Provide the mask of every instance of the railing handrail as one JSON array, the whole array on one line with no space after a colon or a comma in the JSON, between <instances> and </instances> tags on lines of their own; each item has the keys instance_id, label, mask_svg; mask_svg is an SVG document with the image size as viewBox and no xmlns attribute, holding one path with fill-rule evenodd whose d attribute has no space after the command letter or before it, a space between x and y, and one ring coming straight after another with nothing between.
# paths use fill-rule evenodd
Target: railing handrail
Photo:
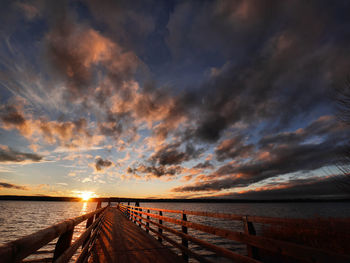
<instances>
[{"instance_id":1,"label":"railing handrail","mask_svg":"<svg viewBox=\"0 0 350 263\"><path fill-rule=\"evenodd\" d=\"M261 262L250 258L233 252L227 249L221 248L217 246L204 241L193 237L187 234L184 234L176 230L171 228L155 222L151 220L146 219L142 217L142 219L159 227L178 236L186 239L204 247L206 247L219 254L225 255L227 257L234 260L240 260L240 262L245 262L254 263ZM141 216L137 215L134 216L140 218L141 218ZM162 239L166 236L162 235ZM145 224L141 223L141 224L145 226Z\"/></svg>"},{"instance_id":2,"label":"railing handrail","mask_svg":"<svg viewBox=\"0 0 350 263\"><path fill-rule=\"evenodd\" d=\"M73 228L80 223L88 219L98 213L101 213L106 207L94 211L74 218L68 219L56 224L23 237L0 246L0 259L4 262L16 262L22 260L50 242L51 241L69 230Z\"/></svg>"},{"instance_id":3,"label":"railing handrail","mask_svg":"<svg viewBox=\"0 0 350 263\"><path fill-rule=\"evenodd\" d=\"M81 234L77 240L57 259L53 262L57 263L61 263L68 262L71 257L73 256L76 251L84 242L89 236L92 231L96 228L96 230L98 229L98 225L101 224L102 221L104 217L104 214L103 214ZM83 248L84 250L84 248L89 245L87 243Z\"/></svg>"},{"instance_id":4,"label":"railing handrail","mask_svg":"<svg viewBox=\"0 0 350 263\"><path fill-rule=\"evenodd\" d=\"M176 230L172 231L167 227L163 226L162 223L158 223L150 220L151 217L157 219L161 222L163 221L187 227L235 241L245 244L251 247L255 247L268 250L274 253L290 256L299 260L307 262L329 262L336 259L340 262L350 262L350 256L344 255L307 246L279 240L262 236L257 236L248 232L243 233L201 224L184 220L163 216L161 212L165 212L181 214L186 214L187 210L173 210L134 206L119 204L119 209L124 212L136 222L140 224L142 220L148 223L146 224L142 223L145 228L152 231L149 225L151 223L159 228L172 233L182 238L196 243L197 240L192 240L186 235ZM239 220L249 225L251 218L255 222L271 224L278 222L278 218L253 217L245 216L239 219ZM150 213L150 210L159 211L159 215L157 214ZM299 222L306 222L291 219L292 223ZM210 250L217 252L217 248L214 247ZM197 214L195 211L190 211L192 215ZM155 233L162 238L162 233ZM198 213L198 215L203 216L203 213ZM231 258L232 260L234 256L232 253ZM240 261L244 263L244 258ZM148 216L146 218L142 216L142 215Z\"/></svg>"},{"instance_id":5,"label":"railing handrail","mask_svg":"<svg viewBox=\"0 0 350 263\"><path fill-rule=\"evenodd\" d=\"M142 207L142 209L147 209L155 211L159 211L171 213L182 214L201 216L206 217L210 217L238 221L244 221L246 217L249 222L268 224L278 224L282 225L287 224L302 225L309 222L313 219L293 218L266 217L258 216L241 215L225 213L218 213L202 211L182 210L176 210L164 209L148 207ZM350 223L350 217L346 217L342 218L331 218L338 223ZM132 208L139 208L136 206L126 205L120 204L120 206ZM312 225L310 227L316 228L319 226Z\"/></svg>"}]
</instances>

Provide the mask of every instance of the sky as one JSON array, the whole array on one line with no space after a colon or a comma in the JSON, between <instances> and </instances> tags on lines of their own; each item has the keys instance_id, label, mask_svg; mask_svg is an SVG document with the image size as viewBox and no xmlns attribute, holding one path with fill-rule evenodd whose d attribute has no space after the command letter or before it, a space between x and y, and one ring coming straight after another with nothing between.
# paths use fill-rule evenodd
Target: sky
<instances>
[{"instance_id":1,"label":"sky","mask_svg":"<svg viewBox=\"0 0 350 263\"><path fill-rule=\"evenodd\" d=\"M182 1L40 1L3 1L0 14L0 195L31 195L76 196L88 191L97 196L149 198L225 198L258 199L293 198L338 198L345 194L335 181L339 171L336 167L344 147L348 142L349 127L340 122L334 97L334 90L346 82L350 67L350 1L272 1L258 0Z\"/></svg>"}]
</instances>

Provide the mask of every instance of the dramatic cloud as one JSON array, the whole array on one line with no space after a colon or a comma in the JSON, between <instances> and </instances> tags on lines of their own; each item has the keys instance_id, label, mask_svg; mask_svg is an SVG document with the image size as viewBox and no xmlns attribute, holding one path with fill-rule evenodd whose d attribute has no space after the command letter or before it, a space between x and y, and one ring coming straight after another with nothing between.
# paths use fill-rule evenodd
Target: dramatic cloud
<instances>
[{"instance_id":1,"label":"dramatic cloud","mask_svg":"<svg viewBox=\"0 0 350 263\"><path fill-rule=\"evenodd\" d=\"M347 197L347 193L341 190L336 184L337 176L333 177L319 177L315 178L315 177L303 179L293 179L287 182L270 184L264 187L253 189L255 190L240 191L236 193L232 193L226 194L216 195L216 197L221 198L249 199L285 199L312 198L323 199L342 198Z\"/></svg>"},{"instance_id":2,"label":"dramatic cloud","mask_svg":"<svg viewBox=\"0 0 350 263\"><path fill-rule=\"evenodd\" d=\"M0 182L0 189L3 188L9 189L22 190L30 190L27 187L23 186L16 185L8 183L2 182Z\"/></svg>"},{"instance_id":3,"label":"dramatic cloud","mask_svg":"<svg viewBox=\"0 0 350 263\"><path fill-rule=\"evenodd\" d=\"M75 148L99 145L103 140L105 136L95 134L93 130L89 126L89 124L84 117L74 121L50 121L44 118L34 119L32 115L25 116L23 109L17 106L11 105L6 105L1 108L2 110L0 117L0 124L3 129L9 130L16 129L24 136L34 142L40 139L44 140L47 143L52 145L57 144L66 148Z\"/></svg>"},{"instance_id":4,"label":"dramatic cloud","mask_svg":"<svg viewBox=\"0 0 350 263\"><path fill-rule=\"evenodd\" d=\"M240 187L252 187L281 176L289 178L290 174L305 175L338 162L338 154L348 142L349 128L344 127L334 118L331 91L345 81L350 64L350 31L349 4L344 2L316 1L303 1L283 2L275 0L165 1L102 1L41 1L19 2L5 1L0 12L0 101L0 143L10 147L0 151L4 162L21 163L42 161L42 157L25 153L29 149L49 155L57 161L55 169L78 167L80 172L60 170L60 174L76 174L68 179L83 182L113 182L127 178L131 180L146 179L173 180L178 187L172 191L218 194ZM95 169L93 174L83 178L79 175L90 171L88 167ZM23 145L23 153L12 150L18 145ZM120 184L121 189L128 186Z\"/></svg>"},{"instance_id":5,"label":"dramatic cloud","mask_svg":"<svg viewBox=\"0 0 350 263\"><path fill-rule=\"evenodd\" d=\"M25 120L23 116L18 111L14 106L8 106L4 108L3 111L1 115L1 119L4 124L11 125L23 125L25 122Z\"/></svg>"},{"instance_id":6,"label":"dramatic cloud","mask_svg":"<svg viewBox=\"0 0 350 263\"><path fill-rule=\"evenodd\" d=\"M69 91L71 95L70 99L86 99L88 92L92 92L96 84L97 79L95 79L94 72L98 70L98 66L104 67L108 72L115 83L113 87L118 87L123 81L127 81L135 71L137 66L137 58L132 52L125 52L114 42L103 36L98 32L90 28L87 28L82 25L77 25L66 16L64 20L56 24L57 26L47 35L47 41L49 56L54 67L67 81ZM112 92L104 87L101 92ZM102 95L107 96L112 93Z\"/></svg>"},{"instance_id":7,"label":"dramatic cloud","mask_svg":"<svg viewBox=\"0 0 350 263\"><path fill-rule=\"evenodd\" d=\"M212 169L215 167L209 162L211 161L206 160L205 162L201 163L199 163L192 168L196 169Z\"/></svg>"},{"instance_id":8,"label":"dramatic cloud","mask_svg":"<svg viewBox=\"0 0 350 263\"><path fill-rule=\"evenodd\" d=\"M0 162L7 163L27 163L38 162L42 161L43 157L39 155L31 153L26 153L18 151L17 151L6 146L1 146L0 149Z\"/></svg>"},{"instance_id":9,"label":"dramatic cloud","mask_svg":"<svg viewBox=\"0 0 350 263\"><path fill-rule=\"evenodd\" d=\"M190 92L192 99L188 105L182 100L176 104L201 113L190 118L196 123L195 129L191 128L193 135L204 140L214 142L221 137L223 131L240 121L250 124L263 121L269 123L266 129L286 127L300 115L306 113L310 114L327 101L327 89L334 83L342 82L347 73L345 65L349 65L343 57L347 41L341 41L334 19L330 19L331 14L336 15L337 10L327 8L322 4L310 3L306 5L297 1L293 5L271 1L262 1L258 4L254 1L220 1L200 5L196 3L182 3L177 6L169 21L170 34L169 41L170 47L176 50L176 54L193 57L211 54L211 46L221 47L230 63L224 63L222 68L215 69L207 82L203 83L199 90ZM329 42L321 42L331 31L338 40L336 46ZM271 12L279 15L271 17ZM305 97L305 89L309 93ZM188 49L188 43L192 44Z\"/></svg>"},{"instance_id":10,"label":"dramatic cloud","mask_svg":"<svg viewBox=\"0 0 350 263\"><path fill-rule=\"evenodd\" d=\"M179 149L180 143L173 143L175 144L171 144L165 145L159 149L150 157L150 161L154 163L157 163L161 165L170 165L179 164L183 162L187 161L191 159L197 158L202 151L202 149L195 149L193 145L191 144L187 144L184 151L179 151Z\"/></svg>"},{"instance_id":11,"label":"dramatic cloud","mask_svg":"<svg viewBox=\"0 0 350 263\"><path fill-rule=\"evenodd\" d=\"M30 123L26 121L25 117L23 113L23 109L17 105L13 105L9 104L7 105L2 105L0 108L1 109L0 114L0 118L1 122L0 123L2 127L2 128L10 130L11 129L16 129L24 136L29 137L33 134L33 130Z\"/></svg>"},{"instance_id":12,"label":"dramatic cloud","mask_svg":"<svg viewBox=\"0 0 350 263\"><path fill-rule=\"evenodd\" d=\"M177 192L202 191L218 191L224 189L229 189L239 187L244 187L263 180L285 174L296 172L307 172L321 168L336 163L339 158L340 154L344 149L344 143L347 139L349 131L348 129L335 121L335 119L328 116L324 116L313 122L304 129L299 129L294 132L284 133L280 133L273 136L266 136L261 139L258 145L261 148L256 152L251 152L250 155L241 154L240 158L248 158L247 162L235 162L224 165L220 167L210 176L204 177L205 181L200 181L195 184L172 189ZM216 153L222 156L222 151ZM321 141L318 136L323 135ZM227 151L231 152L230 146Z\"/></svg>"},{"instance_id":13,"label":"dramatic cloud","mask_svg":"<svg viewBox=\"0 0 350 263\"><path fill-rule=\"evenodd\" d=\"M127 172L131 174L137 175L142 174L149 178L158 178L164 176L173 176L181 173L183 169L179 166L171 166L167 167L163 166L150 166L140 165L134 168L130 167L128 167Z\"/></svg>"},{"instance_id":14,"label":"dramatic cloud","mask_svg":"<svg viewBox=\"0 0 350 263\"><path fill-rule=\"evenodd\" d=\"M216 147L215 151L217 159L217 160L222 161L226 159L233 159L237 157L242 158L246 158L253 153L254 147L255 146L251 144L247 145L244 145L244 140L243 136L238 136L231 139L228 139L223 141Z\"/></svg>"},{"instance_id":15,"label":"dramatic cloud","mask_svg":"<svg viewBox=\"0 0 350 263\"><path fill-rule=\"evenodd\" d=\"M106 160L101 159L103 158L97 158L95 162L95 167L97 171L100 171L111 166L112 164L112 162L106 159Z\"/></svg>"}]
</instances>

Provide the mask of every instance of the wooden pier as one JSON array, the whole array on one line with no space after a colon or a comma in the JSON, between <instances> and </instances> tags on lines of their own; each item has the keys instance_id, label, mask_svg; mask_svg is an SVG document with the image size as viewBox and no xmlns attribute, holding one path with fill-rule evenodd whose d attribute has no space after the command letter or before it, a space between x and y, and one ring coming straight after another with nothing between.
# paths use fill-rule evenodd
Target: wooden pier
<instances>
[{"instance_id":1,"label":"wooden pier","mask_svg":"<svg viewBox=\"0 0 350 263\"><path fill-rule=\"evenodd\" d=\"M323 231L317 225L311 226L307 219L288 219L239 215L198 211L160 209L148 207L140 207L137 202L134 206L119 204L111 207L110 203L105 207L101 208L101 203L98 203L96 211L71 219L62 222L32 234L0 246L0 263L21 262L53 262L57 263L66 262L88 262L92 263L113 262L149 262L153 263L172 262L186 262L190 259L194 262L217 262L223 260L230 262L244 262L248 263L271 262L263 255L267 252L280 258L279 262L350 262L350 255L339 254L332 251L320 249L259 235L256 226L267 225L275 227L298 226L308 226L312 230ZM205 233L226 240L244 244L247 252L239 253L229 248L210 243L194 233ZM223 220L242 225L242 231L240 232L209 225L202 224L200 218L205 218L211 220ZM350 218L337 219L336 223L345 225L344 234L344 243L349 241L349 233ZM86 229L72 244L72 237L76 226L86 220ZM44 246L53 241L55 242L55 250L49 250ZM210 257L202 253L198 248L211 253ZM194 244L198 249L193 249Z\"/></svg>"},{"instance_id":2,"label":"wooden pier","mask_svg":"<svg viewBox=\"0 0 350 263\"><path fill-rule=\"evenodd\" d=\"M100 233L92 250L92 262L121 262L126 263L130 262L135 263L143 262L162 263L171 263L182 262L182 258L172 252L169 248L165 246L134 224L124 216L120 210L114 209L108 209L106 212L105 219L102 225Z\"/></svg>"}]
</instances>

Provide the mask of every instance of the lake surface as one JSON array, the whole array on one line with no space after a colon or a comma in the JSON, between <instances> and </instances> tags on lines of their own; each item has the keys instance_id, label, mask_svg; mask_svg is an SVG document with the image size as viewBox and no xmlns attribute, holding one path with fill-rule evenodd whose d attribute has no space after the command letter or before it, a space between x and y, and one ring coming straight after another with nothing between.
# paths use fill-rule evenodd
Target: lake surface
<instances>
[{"instance_id":1,"label":"lake surface","mask_svg":"<svg viewBox=\"0 0 350 263\"><path fill-rule=\"evenodd\" d=\"M11 241L57 223L66 219L75 217L95 210L97 204L93 202L53 202L31 201L0 201L0 244ZM318 217L350 217L350 202L328 202L316 203L311 203L140 203L140 207L149 207L179 210L186 210L203 211L262 216L279 217L305 218ZM208 225L211 225L236 231L243 231L241 222L237 222L212 218L188 216L188 220ZM244 245L214 237L208 234L193 230L189 230L190 234L202 239L230 249L237 252L244 254L246 253ZM85 222L76 227L73 239L74 241L85 228ZM190 248L209 257L214 255L203 251L198 247L190 244ZM177 214L164 213L165 216L180 218ZM174 228L180 229L180 226L168 225ZM49 245L49 249L53 249L53 242ZM171 236L178 241L178 237Z\"/></svg>"}]
</instances>

